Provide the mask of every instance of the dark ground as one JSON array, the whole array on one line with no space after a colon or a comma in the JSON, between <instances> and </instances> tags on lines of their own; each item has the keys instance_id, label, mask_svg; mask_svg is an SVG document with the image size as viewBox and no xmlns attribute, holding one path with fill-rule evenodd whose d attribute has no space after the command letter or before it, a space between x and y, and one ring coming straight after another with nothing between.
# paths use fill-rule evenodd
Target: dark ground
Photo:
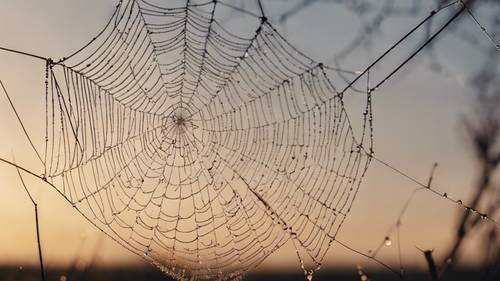
<instances>
[{"instance_id":1,"label":"dark ground","mask_svg":"<svg viewBox=\"0 0 500 281\"><path fill-rule=\"evenodd\" d=\"M65 270L52 269L47 272L47 281L65 281L61 276L66 276L66 281L167 281L172 280L158 270L150 268L95 268L85 272L69 272ZM0 281L40 281L40 272L35 268L0 267ZM449 273L444 280L462 281L479 281L481 280L500 281L500 273L492 274L489 279L483 279L483 273L476 270L458 270ZM357 269L332 272L321 271L316 274L314 280L323 281L357 281L361 280L357 273ZM368 276L372 281L381 280L385 281L396 280L402 280L421 281L430 280L425 272L408 272L406 277L402 279L393 274L385 272L373 272L367 271ZM302 275L288 275L285 273L255 273L247 276L243 279L248 281L285 280L298 280L303 281L307 279Z\"/></svg>"}]
</instances>

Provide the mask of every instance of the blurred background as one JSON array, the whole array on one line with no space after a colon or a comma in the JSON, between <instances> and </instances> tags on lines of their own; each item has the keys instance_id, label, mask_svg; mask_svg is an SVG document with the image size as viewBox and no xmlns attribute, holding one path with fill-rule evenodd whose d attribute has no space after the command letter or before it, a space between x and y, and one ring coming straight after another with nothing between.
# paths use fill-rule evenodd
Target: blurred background
<instances>
[{"instance_id":1,"label":"blurred background","mask_svg":"<svg viewBox=\"0 0 500 281\"><path fill-rule=\"evenodd\" d=\"M421 182L428 183L433 164L438 163L432 178L432 187L498 221L500 200L498 181L499 141L500 53L495 45L500 39L500 1L464 1L468 9L429 46L375 93L373 103L376 156ZM433 261L441 279L450 280L498 280L497 266L500 259L499 226L453 202L424 189L393 170L373 161L352 209L337 238L352 249L333 244L315 280L395 280L400 278L375 262L353 251L371 255L399 271L401 266L409 280L433 279ZM264 9L271 23L295 46L314 59L331 66L353 71L362 70L434 9L451 1L421 0L263 0ZM169 280L164 274L121 247L94 228L51 188L27 176L26 183L39 207L42 249L50 280ZM0 46L58 59L80 48L102 28L113 12L116 0L73 0L27 1L4 0L0 4ZM38 280L38 256L33 207L20 182L15 169L0 164L0 280ZM0 78L7 88L27 129L41 148L44 126L40 121L44 114L44 64L30 58L0 51ZM5 97L0 96L0 157L11 160L34 171L42 172ZM421 44L461 7L457 2L408 39L371 72L373 81L379 81ZM305 279L292 246L286 245L253 271L248 280ZM365 95L346 96L349 112L355 125L360 125ZM332 76L339 89L355 76L332 71ZM243 9L257 11L256 1L227 1ZM224 19L230 22L237 13Z\"/></svg>"}]
</instances>

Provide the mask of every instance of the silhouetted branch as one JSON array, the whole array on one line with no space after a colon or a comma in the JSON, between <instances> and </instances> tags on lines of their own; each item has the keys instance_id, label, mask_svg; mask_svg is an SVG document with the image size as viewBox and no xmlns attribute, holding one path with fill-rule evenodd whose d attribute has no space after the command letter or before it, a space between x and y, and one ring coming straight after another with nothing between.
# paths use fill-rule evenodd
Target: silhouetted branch
<instances>
[{"instance_id":1,"label":"silhouetted branch","mask_svg":"<svg viewBox=\"0 0 500 281\"><path fill-rule=\"evenodd\" d=\"M476 113L474 117L464 120L466 131L471 141L471 145L479 165L479 177L475 186L475 191L469 206L474 209L483 208L487 211L479 216L469 211L464 212L459 220L455 239L444 256L440 270L440 276L444 275L456 262L459 257L459 252L469 235L478 231L481 225L482 218L493 216L500 206L500 202L496 200L489 200L495 195L494 184L494 177L500 166L500 152L498 148L500 141L500 116L498 110L500 106L500 84L497 67L490 64L495 61L495 53L493 49L487 57L484 66L473 81L477 91L476 102ZM484 278L489 277L489 272L497 266L500 253L498 246L497 228L492 228L488 225L487 237L481 240L485 245L484 258Z\"/></svg>"},{"instance_id":2,"label":"silhouetted branch","mask_svg":"<svg viewBox=\"0 0 500 281\"><path fill-rule=\"evenodd\" d=\"M438 279L438 270L436 264L432 255L433 254L433 250L424 250L423 253L426 260L428 266L428 270L432 281L437 281Z\"/></svg>"}]
</instances>

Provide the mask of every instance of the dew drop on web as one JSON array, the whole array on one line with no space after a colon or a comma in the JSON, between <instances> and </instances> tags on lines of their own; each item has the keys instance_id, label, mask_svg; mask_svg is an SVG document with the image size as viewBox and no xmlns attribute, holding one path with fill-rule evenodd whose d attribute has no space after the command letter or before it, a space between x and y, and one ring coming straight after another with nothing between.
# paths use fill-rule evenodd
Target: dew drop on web
<instances>
[{"instance_id":1,"label":"dew drop on web","mask_svg":"<svg viewBox=\"0 0 500 281\"><path fill-rule=\"evenodd\" d=\"M384 243L386 246L391 246L392 244L392 242L389 237L386 237Z\"/></svg>"}]
</instances>

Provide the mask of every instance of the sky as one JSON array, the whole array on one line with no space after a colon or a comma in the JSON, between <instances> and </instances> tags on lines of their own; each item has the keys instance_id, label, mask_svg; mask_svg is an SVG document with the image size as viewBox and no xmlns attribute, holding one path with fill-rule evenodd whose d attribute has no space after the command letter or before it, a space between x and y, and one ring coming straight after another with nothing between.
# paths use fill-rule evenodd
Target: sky
<instances>
[{"instance_id":1,"label":"sky","mask_svg":"<svg viewBox=\"0 0 500 281\"><path fill-rule=\"evenodd\" d=\"M454 26L456 33L471 33L477 35L479 47L464 42L459 36L445 33L433 46L446 71L439 74L430 70L432 60L427 56L419 56L405 68L376 92L374 99L374 127L375 153L380 158L415 178L425 182L434 162L439 163L433 182L435 188L467 202L476 176L474 157L470 151L462 120L471 113L474 91L468 83L469 77L481 66L484 48L488 48L488 42L469 18ZM24 51L57 59L76 50L90 40L102 28L113 11L115 3L111 0L73 0L27 1L3 0L0 6L0 46ZM26 176L27 184L39 206L42 243L45 259L49 265L86 267L90 260L97 259L102 265L131 264L144 264L141 259L118 245L92 226L67 203L57 192L35 180ZM364 21L352 13L346 6L326 1L320 1L295 14L285 22L279 22L279 15L299 1L263 0L266 12L271 21L294 46L318 61L330 63L364 27ZM413 183L381 165L373 162L350 213L338 236L338 240L362 252L375 249L385 237L387 230L394 224L407 199L417 186ZM422 266L426 263L418 249L435 249L436 253L443 252L454 234L452 229L461 208L426 191L417 193L402 221L401 229L403 261L406 266ZM8 166L0 165L0 263L22 266L37 263L33 208L19 181L15 170ZM0 51L0 78L5 85L36 144L40 147L43 143L44 117L43 95L44 63L30 58ZM422 11L414 16L397 17L386 20L371 41L360 45L340 64L344 69L360 71L434 8L433 1L424 1ZM3 133L0 142L0 157L12 160L42 174L42 172L4 96L0 98L0 125ZM357 264L376 266L362 257L335 244L330 250L325 262L327 268L333 269L346 266L354 268ZM412 38L373 71L373 81L380 79L418 45L421 37ZM258 267L263 270L277 267L298 270L298 262L291 246L287 244ZM348 111L356 127L361 119L363 95L346 96ZM394 245L382 248L379 258L391 264L397 264L398 254ZM473 263L475 256L474 241L465 248L468 253L465 262ZM256 9L255 5L239 1L248 9ZM480 9L478 15L488 17L488 10ZM400 1L400 6L409 6L411 1ZM378 9L377 1L373 1L371 9ZM342 81L337 76L332 80L342 85Z\"/></svg>"}]
</instances>

